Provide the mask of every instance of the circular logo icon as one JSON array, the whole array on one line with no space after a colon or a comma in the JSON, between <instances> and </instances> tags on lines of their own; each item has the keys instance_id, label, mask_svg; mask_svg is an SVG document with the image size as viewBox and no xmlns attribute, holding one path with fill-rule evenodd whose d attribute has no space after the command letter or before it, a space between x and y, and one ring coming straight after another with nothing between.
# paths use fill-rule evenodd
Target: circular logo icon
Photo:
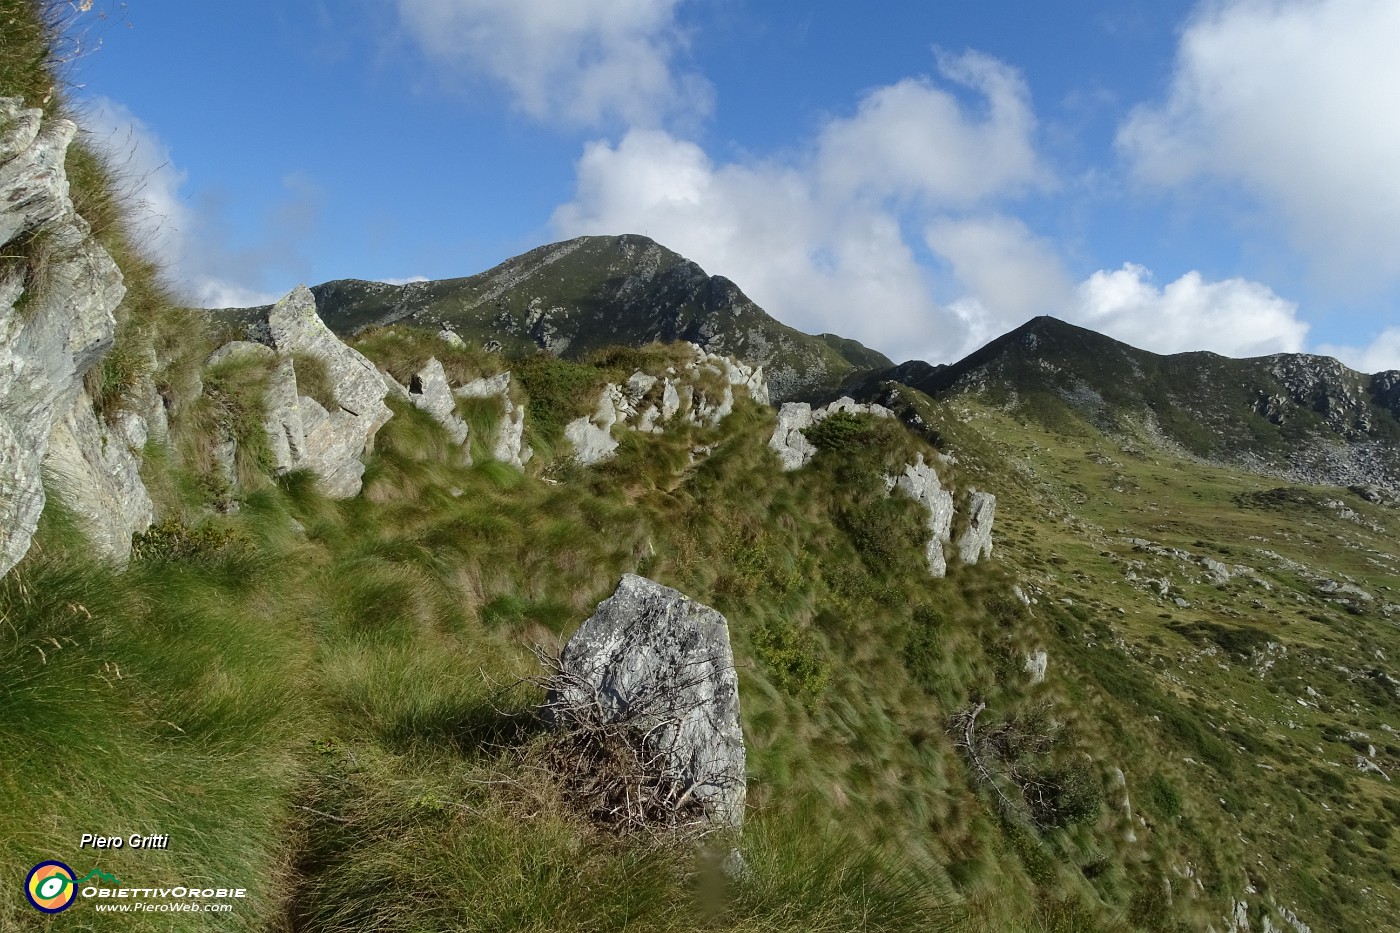
<instances>
[{"instance_id":1,"label":"circular logo icon","mask_svg":"<svg viewBox=\"0 0 1400 933\"><path fill-rule=\"evenodd\" d=\"M76 898L76 885L73 871L66 864L56 861L45 861L35 866L29 873L26 879L25 891L29 901L37 910L47 913L58 913L70 907Z\"/></svg>"}]
</instances>

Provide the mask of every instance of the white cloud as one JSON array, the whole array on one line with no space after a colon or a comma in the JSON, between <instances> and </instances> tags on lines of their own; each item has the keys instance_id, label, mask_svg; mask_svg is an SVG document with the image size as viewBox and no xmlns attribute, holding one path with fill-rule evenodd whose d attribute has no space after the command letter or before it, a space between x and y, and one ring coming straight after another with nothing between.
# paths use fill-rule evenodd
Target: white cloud
<instances>
[{"instance_id":1,"label":"white cloud","mask_svg":"<svg viewBox=\"0 0 1400 933\"><path fill-rule=\"evenodd\" d=\"M1242 185L1285 223L1293 242L1325 277L1351 288L1375 288L1400 280L1400 172L1400 122L1395 116L1400 87L1400 5L1394 0L1227 0L1205 4L1182 34L1172 86L1163 104L1138 108L1119 130L1118 143L1143 181L1176 187L1204 177Z\"/></svg>"},{"instance_id":2,"label":"white cloud","mask_svg":"<svg viewBox=\"0 0 1400 933\"><path fill-rule=\"evenodd\" d=\"M1400 327L1387 327L1367 347L1357 347L1344 345L1324 344L1318 347L1315 352L1335 357L1350 367L1364 373L1373 373L1389 370L1400 370Z\"/></svg>"},{"instance_id":3,"label":"white cloud","mask_svg":"<svg viewBox=\"0 0 1400 933\"><path fill-rule=\"evenodd\" d=\"M1036 123L1025 82L1014 69L986 55L970 51L962 56L938 55L939 70L944 78L977 92L985 102L986 118L974 119L953 94L922 78L909 78L866 94L852 117L833 120L821 131L818 163L822 187L838 197L867 192L880 197L917 197L942 206L964 206L1028 186L1049 184L1049 174L1037 158L1032 141Z\"/></svg>"},{"instance_id":4,"label":"white cloud","mask_svg":"<svg viewBox=\"0 0 1400 933\"><path fill-rule=\"evenodd\" d=\"M1189 272L1160 289L1151 282L1152 272L1139 265L1128 263L1116 271L1097 271L1077 287L1074 306L1067 313L1067 319L1133 345L1160 353L1207 349L1229 356L1246 357L1278 352L1299 352L1302 348L1310 325L1296 318L1297 306L1262 284L1237 278L1207 283L1197 271Z\"/></svg>"},{"instance_id":5,"label":"white cloud","mask_svg":"<svg viewBox=\"0 0 1400 933\"><path fill-rule=\"evenodd\" d=\"M969 348L974 335L964 318L934 301L932 279L905 235L903 221L911 211L920 225L950 207L962 207L1049 181L1031 142L1034 124L1023 82L1011 69L983 55L939 58L941 73L979 92L983 106L969 107L925 79L911 79L872 91L859 102L854 115L829 121L807 148L787 160L716 163L697 145L660 130L633 129L615 144L601 140L587 145L578 165L575 199L557 210L552 223L561 236L641 232L740 284L747 294L786 323L811 332L835 331L904 358L952 359Z\"/></svg>"},{"instance_id":6,"label":"white cloud","mask_svg":"<svg viewBox=\"0 0 1400 933\"><path fill-rule=\"evenodd\" d=\"M282 297L280 294L252 289L233 283L207 276L202 276L190 285L194 306L202 308L239 308L254 307L274 303Z\"/></svg>"},{"instance_id":7,"label":"white cloud","mask_svg":"<svg viewBox=\"0 0 1400 933\"><path fill-rule=\"evenodd\" d=\"M205 199L195 211L183 191L189 176L173 162L169 147L152 128L120 103L101 96L87 102L82 118L86 134L114 170L117 190L128 206L128 219L138 242L184 299L200 307L241 307L268 303L281 296L258 286L271 272L300 271L300 242L314 228L319 209L320 189L312 179L292 173L282 180L287 195L269 211L261 227L237 243L218 199Z\"/></svg>"},{"instance_id":8,"label":"white cloud","mask_svg":"<svg viewBox=\"0 0 1400 933\"><path fill-rule=\"evenodd\" d=\"M1034 235L1020 220L999 215L935 219L925 230L925 241L929 248L949 263L956 279L970 294L952 307L967 325L973 342L980 344L1039 314L1063 314L1072 304L1072 284L1053 246Z\"/></svg>"},{"instance_id":9,"label":"white cloud","mask_svg":"<svg viewBox=\"0 0 1400 933\"><path fill-rule=\"evenodd\" d=\"M750 297L790 325L813 332L833 331L881 346L892 347L914 335L928 335L942 314L933 301L927 277L903 239L897 220L887 212L861 205L825 203L810 173L773 163L715 165L699 147L658 130L629 132L616 146L603 142L589 143L579 163L576 200L556 210L552 223L562 236L641 232L739 284ZM946 356L946 350L921 345L917 350Z\"/></svg>"},{"instance_id":10,"label":"white cloud","mask_svg":"<svg viewBox=\"0 0 1400 933\"><path fill-rule=\"evenodd\" d=\"M422 275L414 275L404 278L395 278L391 277L378 279L381 283L398 286L402 286L407 284L423 282L429 281L427 277Z\"/></svg>"},{"instance_id":11,"label":"white cloud","mask_svg":"<svg viewBox=\"0 0 1400 933\"><path fill-rule=\"evenodd\" d=\"M165 270L176 270L182 262L184 239L193 226L193 215L180 191L187 180L187 174L175 166L168 147L149 126L123 105L106 97L92 99L83 116L84 128L90 141L105 154L115 173L119 191L127 202L133 231L138 241Z\"/></svg>"},{"instance_id":12,"label":"white cloud","mask_svg":"<svg viewBox=\"0 0 1400 933\"><path fill-rule=\"evenodd\" d=\"M506 85L516 106L535 119L587 126L618 119L629 125L655 126L662 117L678 113L688 115L707 113L713 92L699 75L678 71L673 62L685 41L676 16L683 0L398 0L400 15L409 32L431 57L466 74L479 75Z\"/></svg>"}]
</instances>

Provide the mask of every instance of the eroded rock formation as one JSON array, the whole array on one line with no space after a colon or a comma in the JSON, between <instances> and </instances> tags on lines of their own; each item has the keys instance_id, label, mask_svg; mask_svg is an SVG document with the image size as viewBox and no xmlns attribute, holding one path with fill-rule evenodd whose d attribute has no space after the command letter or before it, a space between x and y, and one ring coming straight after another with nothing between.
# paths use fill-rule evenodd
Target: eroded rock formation
<instances>
[{"instance_id":1,"label":"eroded rock formation","mask_svg":"<svg viewBox=\"0 0 1400 933\"><path fill-rule=\"evenodd\" d=\"M700 801L711 823L737 828L743 824L745 796L745 754L740 717L738 686L726 619L718 612L649 579L627 573L612 596L603 601L566 644L559 661L560 671L547 702L547 711L561 729L578 723L623 722L681 793Z\"/></svg>"},{"instance_id":2,"label":"eroded rock formation","mask_svg":"<svg viewBox=\"0 0 1400 933\"><path fill-rule=\"evenodd\" d=\"M637 370L621 385L609 383L601 390L594 413L571 421L565 428L565 436L573 446L575 461L587 465L611 458L618 445L613 436L614 426L658 434L670 420L678 416L693 424L715 427L733 411L736 389L741 389L760 404L769 404L769 394L762 367L750 367L740 362L708 352L692 344L693 359L678 369L670 366L664 375L655 375Z\"/></svg>"},{"instance_id":3,"label":"eroded rock formation","mask_svg":"<svg viewBox=\"0 0 1400 933\"><path fill-rule=\"evenodd\" d=\"M250 340L268 347L284 358L275 371L268 401L270 432L280 471L306 466L316 473L326 494L340 499L358 494L364 469L361 457L372 445L376 432L393 414L383 400L390 390L385 379L365 356L340 341L317 316L314 298L305 286L299 286L247 327ZM300 353L318 360L326 371L335 402L334 411L298 391L290 357Z\"/></svg>"},{"instance_id":4,"label":"eroded rock formation","mask_svg":"<svg viewBox=\"0 0 1400 933\"><path fill-rule=\"evenodd\" d=\"M0 251L7 257L0 261L0 573L6 572L26 554L45 502L42 470L55 426L67 418L82 394L82 378L112 344L115 328L114 312L126 292L121 273L74 208L64 167L65 156L78 128L66 119L45 119L39 109L24 109L16 99L0 98ZM76 411L71 428L86 437L86 418Z\"/></svg>"}]
</instances>

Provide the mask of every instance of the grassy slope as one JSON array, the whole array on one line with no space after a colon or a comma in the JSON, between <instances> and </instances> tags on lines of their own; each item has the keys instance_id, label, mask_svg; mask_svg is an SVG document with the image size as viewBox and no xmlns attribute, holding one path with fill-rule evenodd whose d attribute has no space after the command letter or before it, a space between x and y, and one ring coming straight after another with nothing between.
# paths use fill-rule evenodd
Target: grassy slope
<instances>
[{"instance_id":1,"label":"grassy slope","mask_svg":"<svg viewBox=\"0 0 1400 933\"><path fill-rule=\"evenodd\" d=\"M1224 891L1253 903L1267 896L1327 929L1381 929L1398 910L1393 827L1400 810L1400 794L1382 777L1357 771L1357 754L1370 754L1389 773L1400 765L1400 695L1381 678L1400 649L1394 618L1381 608L1400 601L1400 523L1394 511L1377 507L1343 490L1278 486L1278 481L1175 459L1127 438L1114 439L1087 428L1050 430L1037 418L967 398L939 407L920 397L920 412L964 457L968 477L998 490L999 556L1013 573L1043 590L1033 613L1058 629L1063 676L1077 680L1081 702L1094 702L1100 733L1115 753L1150 827L1138 830L1143 852L1156 851L1173 871L1215 860L1223 868ZM1353 582L1377 598L1343 605L1317 588L1324 579ZM1180 815L1168 819L1152 802L1168 784L1181 794ZM1205 556L1227 564L1234 576L1217 583L1196 560ZM1148 580L1166 580L1166 595Z\"/></svg>"},{"instance_id":2,"label":"grassy slope","mask_svg":"<svg viewBox=\"0 0 1400 933\"><path fill-rule=\"evenodd\" d=\"M95 565L57 495L32 554L0 585L0 874L15 881L40 857L105 869L130 882L246 882L253 896L217 928L258 930L561 929L916 929L963 917L973 930L1197 928L1216 922L1249 884L1323 928L1374 929L1392 914L1392 785L1352 769L1357 743L1374 744L1383 767L1400 766L1394 702L1366 668L1393 656L1393 627L1370 606L1351 616L1262 548L1355 582L1389 601L1395 579L1395 516L1347 499L1371 530L1329 510L1270 495L1259 479L1119 450L1082 425L1056 434L982 406L921 411L960 456L963 479L1000 493L998 558L1039 600L1027 610L1009 595L1011 579L997 568L960 568L945 582L923 576L914 509L883 496L878 476L918 446L904 434L865 424L800 474L780 475L764 446L772 414L744 404L722 431L627 437L613 465L522 476L493 464L462 468L438 428L413 409L400 409L381 435L361 499L328 503L302 475L271 483L247 457L238 515L210 512L232 492L206 480L210 419L257 424L257 374L214 373L222 397L198 402L189 391L210 337L178 311L123 237L104 171L79 147L70 161L77 196L144 300L125 306L119 352L98 372L105 387L128 384L148 342L157 349L157 381L177 407L173 450L149 449L146 472L164 518L124 575ZM744 847L752 873L727 891L688 851L604 835L572 813L538 763L530 644L557 644L628 569L679 587L729 615L738 656L754 810ZM1174 558L1134 551L1130 536L1255 567L1271 589L1241 577L1219 589ZM198 915L102 916L81 905L58 921L99 929L207 929ZM168 853L77 853L78 833L168 831ZM605 370L539 373L533 421L567 403L561 389ZM0 929L48 928L10 882L0 887ZM977 751L992 780L978 781L952 720L983 702ZM1063 792L1037 821L1010 775L1013 770ZM1021 669L1026 651L1049 649L1051 678L1033 687ZM1126 583L1126 572L1171 578L1167 600ZM719 445L698 465L688 455L699 443ZM1271 658L1254 629L1288 650ZM3 0L4 16L23 15L29 5ZM1128 812L1113 769L1125 772ZM457 366L491 365L469 352Z\"/></svg>"}]
</instances>

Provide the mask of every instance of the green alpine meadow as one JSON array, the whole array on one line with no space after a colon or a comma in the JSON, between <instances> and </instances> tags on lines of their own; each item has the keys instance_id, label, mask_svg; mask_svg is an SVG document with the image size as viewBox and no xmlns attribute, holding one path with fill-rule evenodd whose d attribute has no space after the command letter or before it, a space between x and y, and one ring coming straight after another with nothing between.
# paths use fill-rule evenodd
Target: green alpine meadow
<instances>
[{"instance_id":1,"label":"green alpine meadow","mask_svg":"<svg viewBox=\"0 0 1400 933\"><path fill-rule=\"evenodd\" d=\"M1400 372L1360 374L1325 356L1158 355L1040 316L953 365L901 364L837 334L807 335L777 322L733 283L635 232L550 243L475 276L397 285L346 279L295 290L271 306L215 311L187 307L137 239L117 173L85 136L63 90L62 4L0 3L0 931L243 931L255 933L1048 931L1368 931L1400 928Z\"/></svg>"}]
</instances>

